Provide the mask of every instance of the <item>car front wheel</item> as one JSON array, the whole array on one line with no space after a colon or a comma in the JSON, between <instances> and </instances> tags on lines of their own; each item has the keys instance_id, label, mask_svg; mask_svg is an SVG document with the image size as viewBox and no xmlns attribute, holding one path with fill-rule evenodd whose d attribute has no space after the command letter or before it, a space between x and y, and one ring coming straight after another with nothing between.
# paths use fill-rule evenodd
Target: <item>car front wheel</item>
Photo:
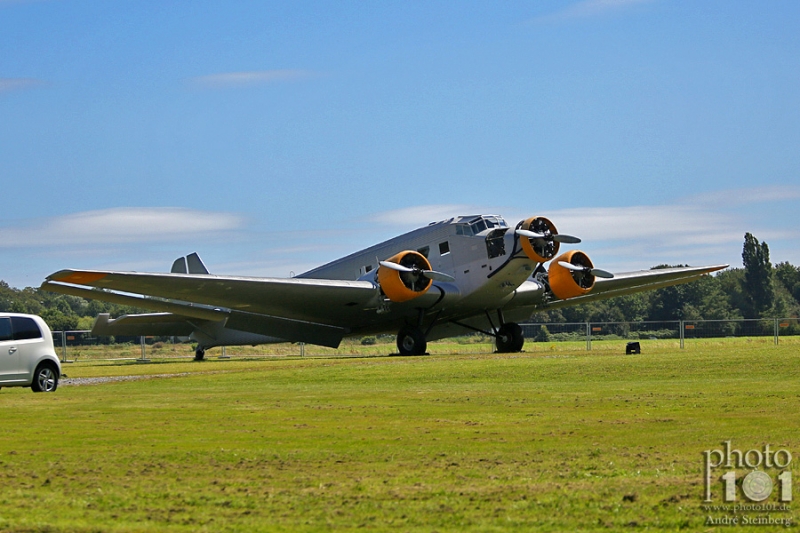
<instances>
[{"instance_id":1,"label":"car front wheel","mask_svg":"<svg viewBox=\"0 0 800 533\"><path fill-rule=\"evenodd\" d=\"M59 376L55 368L50 364L44 363L36 369L31 387L34 392L53 392L57 389Z\"/></svg>"}]
</instances>

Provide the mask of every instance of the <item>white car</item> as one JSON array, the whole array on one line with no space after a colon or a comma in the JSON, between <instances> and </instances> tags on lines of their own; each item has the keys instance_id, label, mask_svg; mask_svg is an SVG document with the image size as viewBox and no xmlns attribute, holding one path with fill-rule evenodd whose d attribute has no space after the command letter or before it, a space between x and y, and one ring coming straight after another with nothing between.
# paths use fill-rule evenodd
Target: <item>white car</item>
<instances>
[{"instance_id":1,"label":"white car","mask_svg":"<svg viewBox=\"0 0 800 533\"><path fill-rule=\"evenodd\" d=\"M52 392L56 390L61 373L61 365L54 348L51 331L43 319L35 315L0 312L0 388L13 386L30 387L35 392Z\"/></svg>"}]
</instances>

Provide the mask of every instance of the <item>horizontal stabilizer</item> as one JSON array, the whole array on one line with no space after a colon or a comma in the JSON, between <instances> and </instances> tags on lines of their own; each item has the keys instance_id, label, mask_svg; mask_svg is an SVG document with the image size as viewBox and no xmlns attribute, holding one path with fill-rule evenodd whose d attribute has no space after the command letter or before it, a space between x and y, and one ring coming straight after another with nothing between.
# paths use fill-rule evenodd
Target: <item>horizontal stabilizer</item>
<instances>
[{"instance_id":1,"label":"horizontal stabilizer","mask_svg":"<svg viewBox=\"0 0 800 533\"><path fill-rule=\"evenodd\" d=\"M45 281L41 286L43 290L85 298L99 300L117 304L155 310L203 320L218 321L224 320L228 315L228 310L184 302L152 298L144 296L125 294L111 291L96 289L90 289L60 282Z\"/></svg>"},{"instance_id":2,"label":"horizontal stabilizer","mask_svg":"<svg viewBox=\"0 0 800 533\"><path fill-rule=\"evenodd\" d=\"M159 313L124 315L116 319L111 319L109 314L103 313L96 318L91 332L93 336L189 336L195 328L185 316L181 316L170 313Z\"/></svg>"}]
</instances>

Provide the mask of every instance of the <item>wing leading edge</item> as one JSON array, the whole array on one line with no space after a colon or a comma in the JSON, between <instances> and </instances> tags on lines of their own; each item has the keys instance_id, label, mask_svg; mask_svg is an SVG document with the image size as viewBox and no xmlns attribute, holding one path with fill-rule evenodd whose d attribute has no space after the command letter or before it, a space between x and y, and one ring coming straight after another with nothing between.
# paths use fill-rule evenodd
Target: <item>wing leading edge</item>
<instances>
[{"instance_id":1,"label":"wing leading edge","mask_svg":"<svg viewBox=\"0 0 800 533\"><path fill-rule=\"evenodd\" d=\"M702 276L728 267L728 265L715 265L713 266L663 268L614 274L613 279L598 279L590 293L584 295L562 300L554 299L548 301L544 297L544 288L540 283L533 281L528 281L522 284L517 290L511 306L516 308L532 306L539 309L544 308L557 308L586 303L593 301L647 291L689 282L698 279Z\"/></svg>"},{"instance_id":2,"label":"wing leading edge","mask_svg":"<svg viewBox=\"0 0 800 533\"><path fill-rule=\"evenodd\" d=\"M226 328L255 333L294 342L307 342L335 348L349 332L348 321L342 317L348 310L376 305L375 299L380 297L379 289L371 282L323 280L228 277L205 275L63 270L48 277L41 287L50 291L175 314L180 317L222 323Z\"/></svg>"}]
</instances>

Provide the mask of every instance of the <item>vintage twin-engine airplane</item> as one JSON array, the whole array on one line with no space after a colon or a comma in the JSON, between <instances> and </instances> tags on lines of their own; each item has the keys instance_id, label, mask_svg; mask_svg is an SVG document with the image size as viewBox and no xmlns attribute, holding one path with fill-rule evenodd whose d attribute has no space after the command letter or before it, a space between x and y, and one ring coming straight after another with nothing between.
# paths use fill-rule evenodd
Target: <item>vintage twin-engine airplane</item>
<instances>
[{"instance_id":1,"label":"vintage twin-engine airplane","mask_svg":"<svg viewBox=\"0 0 800 533\"><path fill-rule=\"evenodd\" d=\"M50 275L41 287L50 291L144 308L160 312L123 316L112 321L107 314L99 316L92 331L97 335L166 335L189 336L197 342L196 359L203 359L205 350L214 346L296 342L338 347L344 337L397 331L397 347L401 355L424 355L428 341L457 335L476 330L494 336L498 352L518 352L525 340L519 322L540 310L587 302L691 281L728 265L673 268L614 274L595 268L586 253L572 250L556 257L562 243L579 243L578 238L558 233L554 224L544 217L532 217L517 224L513 231L498 215L463 216L431 224L288 279L211 275L195 253L175 261L170 274L74 270L63 270Z\"/></svg>"}]
</instances>

